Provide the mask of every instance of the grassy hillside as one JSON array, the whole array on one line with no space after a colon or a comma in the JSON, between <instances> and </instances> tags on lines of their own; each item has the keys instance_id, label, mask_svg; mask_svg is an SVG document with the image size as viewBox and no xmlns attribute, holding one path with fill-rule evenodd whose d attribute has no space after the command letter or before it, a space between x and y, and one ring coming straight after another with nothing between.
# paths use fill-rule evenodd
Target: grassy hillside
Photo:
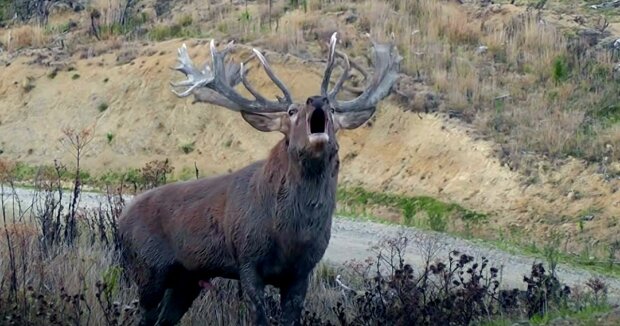
<instances>
[{"instance_id":1,"label":"grassy hillside","mask_svg":"<svg viewBox=\"0 0 620 326\"><path fill-rule=\"evenodd\" d=\"M342 37L341 47L361 66L368 66L368 40L362 35L366 33L383 40L392 34L403 56L403 76L389 102L381 106L371 126L340 134L343 164L342 182L346 186L360 186L375 193L390 192L405 196L430 196L489 216L488 222L477 227L474 236L500 240L513 237L519 241L540 243L559 235L565 240L564 249L577 255L606 257L617 236L620 201L618 197L620 167L619 54L612 44L620 35L617 8L591 9L582 1L502 3L484 6L481 2L433 1L273 1L270 9L268 2L210 1L135 1L127 8L124 1L102 1L50 8L46 18L19 16L13 21L13 9L2 2L5 28L0 29L0 60L4 66L0 71L0 159L50 165L57 158L70 163L71 153L61 140L63 128L93 128L94 137L84 157L84 167L93 174L139 167L151 160L169 158L178 177L192 176L195 163L204 175L227 172L264 156L279 135L258 134L231 112L178 99L168 91L168 82L180 77L168 69L174 62L176 48L186 41L199 62L208 59L207 39L234 40L267 50L278 74L287 82L298 100L318 92L325 41L336 30ZM367 211L388 219L403 213L376 202ZM276 93L263 74L256 73L251 76L257 87Z\"/></svg>"}]
</instances>

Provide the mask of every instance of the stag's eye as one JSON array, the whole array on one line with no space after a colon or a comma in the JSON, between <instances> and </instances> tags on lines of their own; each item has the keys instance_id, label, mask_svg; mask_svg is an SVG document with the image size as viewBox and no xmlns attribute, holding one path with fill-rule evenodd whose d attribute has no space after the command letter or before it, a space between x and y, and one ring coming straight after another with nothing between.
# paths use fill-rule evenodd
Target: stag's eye
<instances>
[{"instance_id":1,"label":"stag's eye","mask_svg":"<svg viewBox=\"0 0 620 326\"><path fill-rule=\"evenodd\" d=\"M288 112L289 116L293 116L293 115L297 114L298 110L293 108L291 110L290 108Z\"/></svg>"},{"instance_id":2,"label":"stag's eye","mask_svg":"<svg viewBox=\"0 0 620 326\"><path fill-rule=\"evenodd\" d=\"M331 107L330 110L330 111L333 115L335 112L335 108Z\"/></svg>"}]
</instances>

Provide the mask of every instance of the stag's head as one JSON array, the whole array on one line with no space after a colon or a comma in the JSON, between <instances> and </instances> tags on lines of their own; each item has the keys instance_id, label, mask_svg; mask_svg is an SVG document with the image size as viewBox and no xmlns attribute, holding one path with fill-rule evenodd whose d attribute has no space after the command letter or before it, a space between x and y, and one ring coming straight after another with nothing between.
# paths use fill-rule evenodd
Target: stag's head
<instances>
[{"instance_id":1,"label":"stag's head","mask_svg":"<svg viewBox=\"0 0 620 326\"><path fill-rule=\"evenodd\" d=\"M372 116L379 101L388 95L398 76L399 63L402 59L393 44L380 44L373 42L374 58L374 73L370 77L361 67L355 67L367 78L367 86L355 99L343 101L337 100L337 96L350 76L351 64L347 56L336 50L337 37L335 32L330 42L327 65L321 86L321 95L309 97L304 103L295 103L288 89L280 79L276 76L263 54L254 48L252 56L257 58L267 74L284 95L274 100L269 100L259 93L246 79L247 71L245 63L235 64L225 61L226 55L233 49L233 42L229 43L223 50L219 51L211 40L211 66L207 65L201 71L194 66L188 54L185 44L179 50L178 60L180 64L176 69L184 73L189 79L178 83L172 83L173 87L187 87L180 93L173 90L178 96L185 97L193 94L197 101L210 103L240 112L245 121L260 131L278 131L284 134L289 154L298 157L310 159L319 159L334 153L339 149L335 134L340 129L353 129L359 127ZM337 62L343 67L343 72L330 91L331 75ZM250 100L238 93L234 87L241 82L254 98Z\"/></svg>"}]
</instances>

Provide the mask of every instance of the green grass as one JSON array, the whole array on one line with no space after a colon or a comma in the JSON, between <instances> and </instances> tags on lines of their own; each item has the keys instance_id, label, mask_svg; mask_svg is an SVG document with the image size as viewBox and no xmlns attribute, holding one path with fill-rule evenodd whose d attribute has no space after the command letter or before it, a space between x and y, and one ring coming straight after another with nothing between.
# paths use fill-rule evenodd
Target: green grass
<instances>
[{"instance_id":1,"label":"green grass","mask_svg":"<svg viewBox=\"0 0 620 326\"><path fill-rule=\"evenodd\" d=\"M12 1L10 0L0 0L0 22L7 20L11 18L12 6Z\"/></svg>"},{"instance_id":2,"label":"green grass","mask_svg":"<svg viewBox=\"0 0 620 326\"><path fill-rule=\"evenodd\" d=\"M71 29L71 21L66 22L55 25L46 25L45 28L46 33L50 35L56 35L56 34L69 32Z\"/></svg>"},{"instance_id":3,"label":"green grass","mask_svg":"<svg viewBox=\"0 0 620 326\"><path fill-rule=\"evenodd\" d=\"M200 30L192 27L193 26L185 26L181 24L175 24L177 23L169 25L158 25L154 27L149 31L148 35L150 40L157 41L162 41L177 38L197 37L201 35Z\"/></svg>"},{"instance_id":4,"label":"green grass","mask_svg":"<svg viewBox=\"0 0 620 326\"><path fill-rule=\"evenodd\" d=\"M13 168L11 175L13 176L14 180L20 183L20 187L28 187L38 175L56 175L56 172L53 166L49 165L31 165L21 162L17 162ZM75 171L71 169L62 169L60 177L62 181L73 181L75 177ZM85 184L89 184L94 180L89 172L81 169L80 174L81 181Z\"/></svg>"},{"instance_id":5,"label":"green grass","mask_svg":"<svg viewBox=\"0 0 620 326\"><path fill-rule=\"evenodd\" d=\"M179 19L178 24L183 27L187 27L192 25L193 23L193 19L191 15L188 15L186 14Z\"/></svg>"},{"instance_id":6,"label":"green grass","mask_svg":"<svg viewBox=\"0 0 620 326\"><path fill-rule=\"evenodd\" d=\"M575 311L568 309L563 309L555 311L551 311L543 316L535 316L529 320L534 325L546 325L553 320L559 317L563 317L571 319L577 321L582 325L599 325L598 319L598 315L604 313L611 311L612 308L608 305L604 305L592 306L590 305L579 311Z\"/></svg>"},{"instance_id":7,"label":"green grass","mask_svg":"<svg viewBox=\"0 0 620 326\"><path fill-rule=\"evenodd\" d=\"M553 255L558 262L571 266L580 268L612 277L620 278L620 266L611 265L606 262L589 260L589 257L585 257L570 255L561 251L556 251ZM526 244L521 242L509 239L493 240L479 239L475 241L479 243L484 243L512 254L516 254L539 258L542 259L547 259L548 254L545 250L545 246L542 247L533 243Z\"/></svg>"},{"instance_id":8,"label":"green grass","mask_svg":"<svg viewBox=\"0 0 620 326\"><path fill-rule=\"evenodd\" d=\"M100 35L129 35L135 31L143 25L149 19L145 13L139 13L141 14L129 17L125 24L123 25L118 22L114 22L109 24L102 25L100 28Z\"/></svg>"},{"instance_id":9,"label":"green grass","mask_svg":"<svg viewBox=\"0 0 620 326\"><path fill-rule=\"evenodd\" d=\"M489 217L485 214L469 210L453 203L446 203L434 198L425 196L411 197L387 193L372 192L359 187L338 189L338 215L346 218L381 223L410 226L442 232L461 238L471 239L471 235L465 230L448 229L449 224L456 219L462 221L466 226L471 224L484 223ZM554 246L555 251L549 251L551 244L544 246L539 246L531 242L525 243L521 237L511 237L506 239L499 230L500 239L475 239L476 243L503 250L509 253L538 258L546 261L553 259L560 263L614 277L620 277L620 266L614 266L605 262L589 260L589 257L574 256L557 250L558 245ZM401 221L388 220L368 213L369 208L378 206L385 207L401 212L402 216ZM426 219L420 218L422 214Z\"/></svg>"},{"instance_id":10,"label":"green grass","mask_svg":"<svg viewBox=\"0 0 620 326\"><path fill-rule=\"evenodd\" d=\"M196 37L200 37L202 33L199 25L195 24L193 19L191 15L184 15L175 22L166 24L160 24L153 27L148 33L148 38L154 41L162 41L170 39L179 38Z\"/></svg>"},{"instance_id":11,"label":"green grass","mask_svg":"<svg viewBox=\"0 0 620 326\"><path fill-rule=\"evenodd\" d=\"M37 172L37 167L20 162L18 162L15 166L13 171L13 175L17 181L19 181L30 180L34 178Z\"/></svg>"},{"instance_id":12,"label":"green grass","mask_svg":"<svg viewBox=\"0 0 620 326\"><path fill-rule=\"evenodd\" d=\"M180 173L177 178L180 181L185 181L193 179L196 179L196 172L194 167L192 166L185 166L181 169Z\"/></svg>"},{"instance_id":13,"label":"green grass","mask_svg":"<svg viewBox=\"0 0 620 326\"><path fill-rule=\"evenodd\" d=\"M567 323L560 323L563 325L572 325L595 326L601 324L598 320L599 316L612 310L612 307L608 305L587 305L582 309L577 311L565 308L550 311L543 316L536 315L528 320L513 320L506 318L495 319L490 321L485 321L478 324L478 326L506 326L515 325L515 323L521 324L527 321L527 325L548 325L552 321L559 318L570 321Z\"/></svg>"},{"instance_id":14,"label":"green grass","mask_svg":"<svg viewBox=\"0 0 620 326\"><path fill-rule=\"evenodd\" d=\"M411 197L388 193L384 193L368 191L360 187L352 188L339 188L337 196L339 203L355 208L365 208L375 206L382 206L401 211L402 215L402 224L409 226L419 226L421 222L418 217L423 212L427 217L428 226L433 230L442 232L446 231L447 223L452 219L459 219L464 222L478 223L487 220L487 215L481 213L466 209L454 203L446 203L432 197L424 196Z\"/></svg>"},{"instance_id":15,"label":"green grass","mask_svg":"<svg viewBox=\"0 0 620 326\"><path fill-rule=\"evenodd\" d=\"M569 68L565 58L562 56L558 56L554 61L552 69L552 77L555 83L558 84L567 80L568 80L569 76Z\"/></svg>"}]
</instances>

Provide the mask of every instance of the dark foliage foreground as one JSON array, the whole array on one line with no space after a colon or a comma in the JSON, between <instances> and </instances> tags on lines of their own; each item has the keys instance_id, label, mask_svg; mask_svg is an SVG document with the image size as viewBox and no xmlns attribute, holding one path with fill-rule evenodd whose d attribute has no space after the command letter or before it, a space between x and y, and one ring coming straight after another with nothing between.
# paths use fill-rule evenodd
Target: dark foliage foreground
<instances>
[{"instance_id":1,"label":"dark foliage foreground","mask_svg":"<svg viewBox=\"0 0 620 326\"><path fill-rule=\"evenodd\" d=\"M108 193L98 205L81 205L82 183L78 172L72 182L72 191L66 195L60 185L61 165L38 176L35 199L28 203L21 201L11 177L11 165L0 161L1 206L0 243L0 325L135 325L139 317L135 288L125 278L117 254L119 248L116 221L124 205L123 186L108 187ZM319 266L313 278L302 321L303 325L466 325L498 318L528 318L557 309L577 310L604 303L606 287L599 279L584 281L585 292L580 289L574 291L561 284L553 270L547 271L541 263L534 264L529 275L524 276L524 289L504 289L500 286L501 270L485 257L478 259L454 249L444 260L435 259L438 250L432 238L427 240L424 248L426 263L420 268L415 268L403 260L408 244L408 238L400 236L384 240L372 248L373 255L364 262L353 261L342 267ZM214 289L204 292L184 319L183 324L222 325L250 324L248 310L236 281L216 280ZM269 288L266 294L270 315L275 322L279 315L279 296L276 290ZM145 175L166 175L166 165L151 164ZM142 188L148 188L157 184L147 178ZM161 165L163 171L151 171Z\"/></svg>"}]
</instances>

